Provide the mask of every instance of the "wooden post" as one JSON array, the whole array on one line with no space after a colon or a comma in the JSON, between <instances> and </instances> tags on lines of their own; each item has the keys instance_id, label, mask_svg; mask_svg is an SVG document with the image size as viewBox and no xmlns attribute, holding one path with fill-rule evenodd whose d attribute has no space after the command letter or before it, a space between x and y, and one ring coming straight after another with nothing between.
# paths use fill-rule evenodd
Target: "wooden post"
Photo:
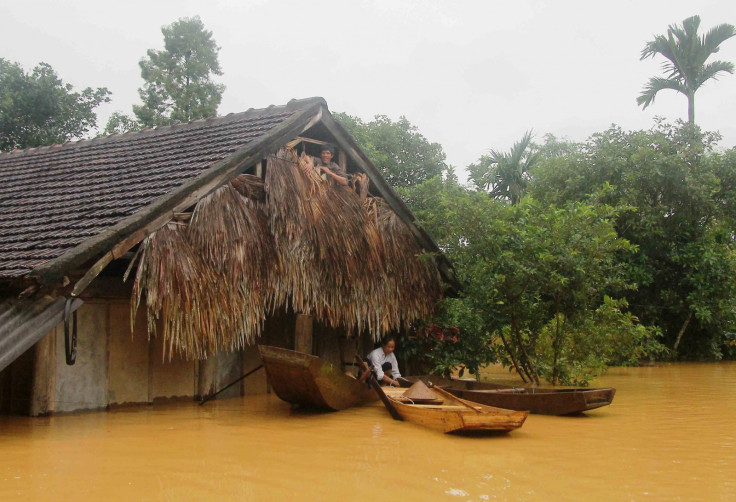
<instances>
[{"instance_id":1,"label":"wooden post","mask_svg":"<svg viewBox=\"0 0 736 502\"><path fill-rule=\"evenodd\" d=\"M295 333L295 351L309 354L313 354L313 319L311 315L297 314L296 318Z\"/></svg>"},{"instance_id":2,"label":"wooden post","mask_svg":"<svg viewBox=\"0 0 736 502\"><path fill-rule=\"evenodd\" d=\"M54 329L43 338L34 347L35 355L35 359L33 379L33 387L30 406L29 415L34 416L43 416L48 415L54 412L55 394L56 356L56 329Z\"/></svg>"}]
</instances>

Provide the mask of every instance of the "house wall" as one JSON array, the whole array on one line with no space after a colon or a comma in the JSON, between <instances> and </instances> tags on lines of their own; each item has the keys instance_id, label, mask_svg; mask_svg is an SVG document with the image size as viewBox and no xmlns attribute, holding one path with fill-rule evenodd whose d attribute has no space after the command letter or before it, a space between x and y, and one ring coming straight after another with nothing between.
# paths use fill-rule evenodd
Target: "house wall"
<instances>
[{"instance_id":1,"label":"house wall","mask_svg":"<svg viewBox=\"0 0 736 502\"><path fill-rule=\"evenodd\" d=\"M106 304L90 302L80 307L77 312L77 353L75 365L70 366L65 363L65 339L62 325L56 328L56 367L54 392L55 412L64 412L82 409L93 409L106 407L107 401L106 391L107 375L107 335L108 324Z\"/></svg>"},{"instance_id":2,"label":"house wall","mask_svg":"<svg viewBox=\"0 0 736 502\"><path fill-rule=\"evenodd\" d=\"M133 332L130 328L130 303L126 302L110 302L107 307L109 319L108 349L107 399L109 404L143 403L152 401L149 387L150 379L151 346L147 340L147 333L144 315L139 311Z\"/></svg>"},{"instance_id":3,"label":"house wall","mask_svg":"<svg viewBox=\"0 0 736 502\"><path fill-rule=\"evenodd\" d=\"M187 361L176 355L170 360L164 350L162 336L148 341L145 312L139 310L132 334L130 328L130 303L126 298L88 299L78 311L76 364L67 366L65 359L63 323L59 325L7 369L0 373L0 413L28 414L36 416L75 411L101 409L125 405L153 403L174 399L199 399L211 395L262 364L256 346L252 344L237 352L220 352L202 361ZM340 331L313 323L313 342L311 352L338 366L342 360L351 361L355 354L365 352L363 338L345 340ZM282 312L267 319L258 343L294 348L298 331L296 314ZM218 395L218 399L270 392L264 369L261 368ZM346 371L352 371L352 366L345 366Z\"/></svg>"},{"instance_id":4,"label":"house wall","mask_svg":"<svg viewBox=\"0 0 736 502\"><path fill-rule=\"evenodd\" d=\"M13 382L32 382L32 389L16 389L6 385L5 399L9 401L11 389L14 396L25 395L23 409L6 407L6 411L35 415L97 409L133 404L153 403L174 399L197 399L208 396L235 381L245 373L261 365L256 345L249 346L237 352L220 352L202 361L188 361L175 354L170 360L161 336L148 341L145 312L139 309L132 334L130 328L130 304L128 299L88 299L78 311L76 363L71 366L66 365L63 325L59 325L26 354L14 367L16 373L23 372L24 378L14 378ZM264 325L263 334L257 342L293 348L296 315L283 313L269 318ZM218 395L218 399L269 392L264 369L260 369Z\"/></svg>"}]
</instances>

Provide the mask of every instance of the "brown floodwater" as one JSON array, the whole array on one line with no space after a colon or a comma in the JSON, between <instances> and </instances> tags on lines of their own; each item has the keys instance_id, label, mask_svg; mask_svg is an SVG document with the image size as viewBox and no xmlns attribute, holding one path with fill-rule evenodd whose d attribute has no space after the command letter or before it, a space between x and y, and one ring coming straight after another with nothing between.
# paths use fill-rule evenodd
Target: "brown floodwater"
<instances>
[{"instance_id":1,"label":"brown floodwater","mask_svg":"<svg viewBox=\"0 0 736 502\"><path fill-rule=\"evenodd\" d=\"M0 417L0 500L151 501L211 500L217 501L316 500L586 501L736 501L736 363L672 364L639 368L614 368L593 384L618 388L613 405L576 417L529 416L523 428L505 435L470 437L446 435L404 422L393 421L383 407L370 405L334 413L314 414L293 410L274 395L213 401L201 406L188 402L44 418Z\"/></svg>"}]
</instances>

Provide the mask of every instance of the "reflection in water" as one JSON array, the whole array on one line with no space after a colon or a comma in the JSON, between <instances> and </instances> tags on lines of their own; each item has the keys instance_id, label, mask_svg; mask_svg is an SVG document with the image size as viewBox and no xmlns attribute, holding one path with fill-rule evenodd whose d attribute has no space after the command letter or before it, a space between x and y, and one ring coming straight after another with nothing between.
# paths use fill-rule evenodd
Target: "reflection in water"
<instances>
[{"instance_id":1,"label":"reflection in water","mask_svg":"<svg viewBox=\"0 0 736 502\"><path fill-rule=\"evenodd\" d=\"M402 500L613 501L717 501L736 500L736 392L736 362L614 369L593 384L618 388L613 405L576 417L530 416L522 428L507 435L479 437L445 435L407 423L393 421L379 404L332 413L314 414L293 411L275 396L260 396L211 402L201 407L192 402L43 418L0 417L0 500L139 500L162 501L199 500L350 500L374 498L376 486Z\"/></svg>"}]
</instances>

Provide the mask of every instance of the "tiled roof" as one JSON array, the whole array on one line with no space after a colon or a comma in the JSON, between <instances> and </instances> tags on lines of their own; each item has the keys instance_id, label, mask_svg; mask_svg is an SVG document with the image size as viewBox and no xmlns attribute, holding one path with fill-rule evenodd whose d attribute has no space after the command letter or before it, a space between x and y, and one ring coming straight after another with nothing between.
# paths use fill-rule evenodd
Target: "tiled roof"
<instances>
[{"instance_id":1,"label":"tiled roof","mask_svg":"<svg viewBox=\"0 0 736 502\"><path fill-rule=\"evenodd\" d=\"M133 133L0 154L0 278L17 278L25 275L41 264L55 258L134 213L254 140L271 131L297 111L289 107L271 107L263 110L257 110Z\"/></svg>"}]
</instances>

